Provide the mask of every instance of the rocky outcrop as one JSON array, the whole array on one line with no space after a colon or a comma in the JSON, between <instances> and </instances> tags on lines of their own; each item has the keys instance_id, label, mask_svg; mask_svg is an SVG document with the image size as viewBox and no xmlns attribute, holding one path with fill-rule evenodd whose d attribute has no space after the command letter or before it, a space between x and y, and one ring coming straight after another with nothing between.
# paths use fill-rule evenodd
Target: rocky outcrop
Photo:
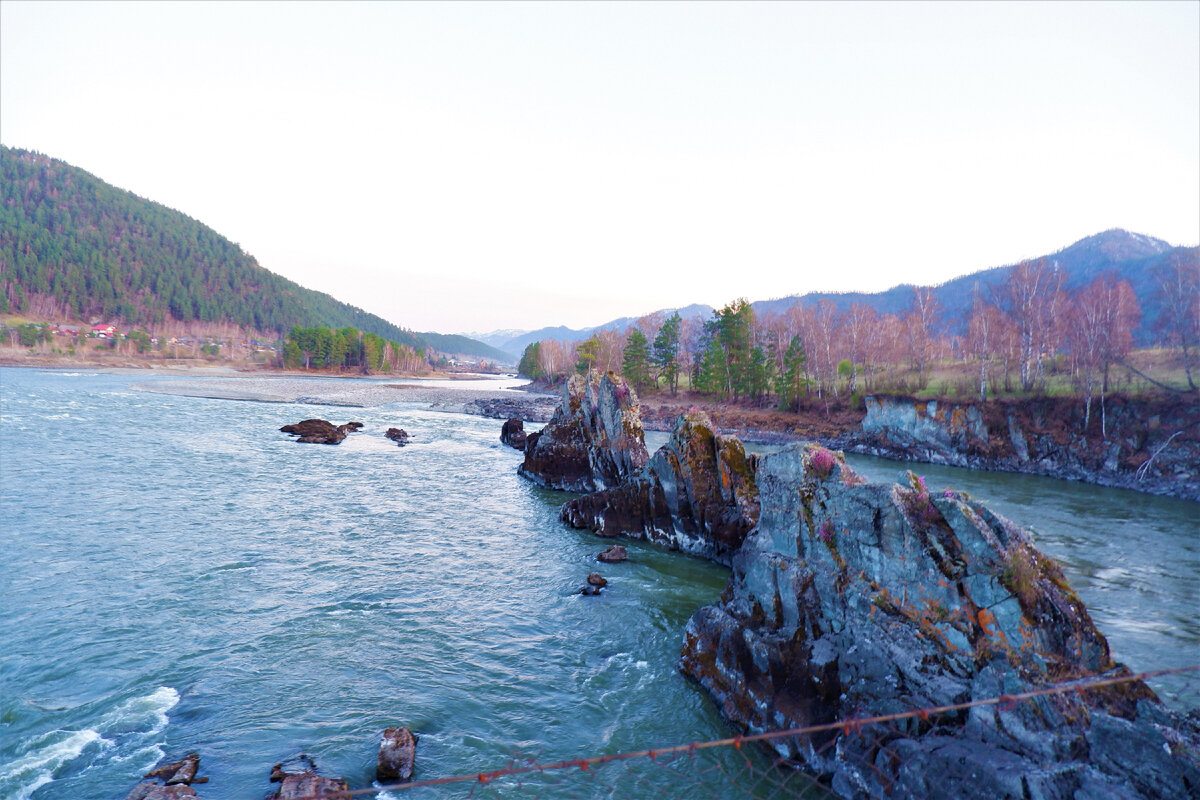
<instances>
[{"instance_id":1,"label":"rocky outcrop","mask_svg":"<svg viewBox=\"0 0 1200 800\"><path fill-rule=\"evenodd\" d=\"M280 428L281 432L297 436L297 441L305 443L338 444L345 439L348 433L361 429L364 425L359 422L350 422L337 426L323 419L307 419L295 424L286 425Z\"/></svg>"},{"instance_id":2,"label":"rocky outcrop","mask_svg":"<svg viewBox=\"0 0 1200 800\"><path fill-rule=\"evenodd\" d=\"M406 446L410 441L410 435L402 428L389 427L385 433L385 437L395 442L400 447Z\"/></svg>"},{"instance_id":3,"label":"rocky outcrop","mask_svg":"<svg viewBox=\"0 0 1200 800\"><path fill-rule=\"evenodd\" d=\"M1039 553L1023 530L959 492L931 493L914 475L909 487L868 484L846 467L841 456L820 447L795 445L761 459L757 472L759 523L732 558L733 575L721 603L699 610L688 623L680 667L710 692L728 719L750 731L780 730L1015 694L1053 682L1124 672L1054 562ZM843 725L820 734L772 741L778 754L828 779L835 794L848 798L1148 798L1195 797L1200 788L1200 727L1165 710L1144 683L1134 681L1102 690L1062 694L873 726Z\"/></svg>"},{"instance_id":4,"label":"rocky outcrop","mask_svg":"<svg viewBox=\"0 0 1200 800\"><path fill-rule=\"evenodd\" d=\"M603 375L591 370L586 376L573 375L565 385L561 402L550 422L527 438L524 462L519 469L519 474L546 488L578 492L590 492L617 485L638 472L648 459L644 443L636 395L623 379L611 372Z\"/></svg>"},{"instance_id":5,"label":"rocky outcrop","mask_svg":"<svg viewBox=\"0 0 1200 800\"><path fill-rule=\"evenodd\" d=\"M524 451L528 435L524 430L523 420L517 417L506 420L502 427L500 438L503 443L515 449Z\"/></svg>"},{"instance_id":6,"label":"rocky outcrop","mask_svg":"<svg viewBox=\"0 0 1200 800\"><path fill-rule=\"evenodd\" d=\"M1180 400L1107 398L1103 433L1098 409L1094 405L1086 434L1084 404L1076 398L999 399L980 404L886 396L866 397L862 432L845 437L840 444L848 450L895 459L1045 475L1196 500L1200 500L1200 403L1185 394Z\"/></svg>"},{"instance_id":7,"label":"rocky outcrop","mask_svg":"<svg viewBox=\"0 0 1200 800\"><path fill-rule=\"evenodd\" d=\"M377 762L376 777L381 783L406 782L412 779L415 766L415 749L418 739L407 726L388 727L383 732Z\"/></svg>"},{"instance_id":8,"label":"rocky outcrop","mask_svg":"<svg viewBox=\"0 0 1200 800\"><path fill-rule=\"evenodd\" d=\"M199 769L200 757L195 753L190 753L180 761L163 764L151 770L144 775L145 780L141 782L126 796L126 800L168 800L184 797L200 799L191 787L192 783L206 783L208 778L196 778Z\"/></svg>"},{"instance_id":9,"label":"rocky outcrop","mask_svg":"<svg viewBox=\"0 0 1200 800\"><path fill-rule=\"evenodd\" d=\"M654 541L679 550L704 555L726 565L759 517L758 494L755 482L756 457L747 455L739 439L717 435L708 417L700 411L679 417L669 441L653 455L640 473L620 485L570 500L562 508L561 517L576 528L587 528L606 536L622 535Z\"/></svg>"}]
</instances>

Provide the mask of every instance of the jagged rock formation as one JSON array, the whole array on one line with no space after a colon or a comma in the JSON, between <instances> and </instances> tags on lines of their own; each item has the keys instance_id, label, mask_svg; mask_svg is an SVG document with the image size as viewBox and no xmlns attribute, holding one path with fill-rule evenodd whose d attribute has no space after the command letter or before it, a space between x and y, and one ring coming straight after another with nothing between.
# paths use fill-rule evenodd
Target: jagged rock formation
<instances>
[{"instance_id":1,"label":"jagged rock formation","mask_svg":"<svg viewBox=\"0 0 1200 800\"><path fill-rule=\"evenodd\" d=\"M523 420L518 417L514 417L506 420L502 427L500 438L503 443L517 450L524 450L528 435L525 431Z\"/></svg>"},{"instance_id":2,"label":"jagged rock formation","mask_svg":"<svg viewBox=\"0 0 1200 800\"><path fill-rule=\"evenodd\" d=\"M573 375L565 385L562 399L551 420L544 428L527 436L524 462L518 470L521 475L547 488L579 492L590 492L616 485L637 472L648 461L636 395L623 379L613 373L603 375L591 370L586 376Z\"/></svg>"},{"instance_id":3,"label":"jagged rock formation","mask_svg":"<svg viewBox=\"0 0 1200 800\"><path fill-rule=\"evenodd\" d=\"M200 799L190 784L207 782L207 778L197 778L200 759L197 753L190 753L182 760L161 765L149 771L143 776L146 780L141 782L126 796L126 800L171 800L184 797Z\"/></svg>"},{"instance_id":4,"label":"jagged rock formation","mask_svg":"<svg viewBox=\"0 0 1200 800\"><path fill-rule=\"evenodd\" d=\"M384 784L395 781L405 782L411 780L415 766L415 749L418 739L407 726L388 727L383 731L378 755L376 772L377 780Z\"/></svg>"},{"instance_id":5,"label":"jagged rock formation","mask_svg":"<svg viewBox=\"0 0 1200 800\"><path fill-rule=\"evenodd\" d=\"M680 667L711 693L728 719L753 731L786 729L1017 693L1048 683L1123 670L1054 562L1039 553L1021 529L958 492L930 493L915 475L910 488L865 483L828 449L796 445L761 459L756 476L761 511L758 524L732 559L733 577L721 603L698 610L687 626ZM828 779L836 793L845 798L1153 798L1196 797L1200 789L1200 725L1167 712L1143 683L1137 681L1084 695L1062 694L882 727L849 728L773 743L780 754Z\"/></svg>"},{"instance_id":6,"label":"jagged rock formation","mask_svg":"<svg viewBox=\"0 0 1200 800\"><path fill-rule=\"evenodd\" d=\"M576 528L587 528L606 536L624 535L654 541L674 549L705 555L725 565L759 518L758 493L754 478L757 458L747 455L739 439L717 435L708 416L699 411L679 417L669 441L652 456L641 472L620 485L571 500L562 507L561 517Z\"/></svg>"},{"instance_id":7,"label":"jagged rock formation","mask_svg":"<svg viewBox=\"0 0 1200 800\"><path fill-rule=\"evenodd\" d=\"M326 420L313 418L281 427L279 431L300 437L296 441L305 443L338 444L345 439L348 433L362 428L363 424L359 422L349 422L339 426L334 426Z\"/></svg>"},{"instance_id":8,"label":"jagged rock formation","mask_svg":"<svg viewBox=\"0 0 1200 800\"><path fill-rule=\"evenodd\" d=\"M1148 398L1133 401L1117 396L1106 400L1105 422L1106 436L1101 433L1100 411L1094 405L1086 436L1084 432L1084 405L1076 398L1000 399L981 404L880 396L866 398L861 434L849 435L841 445L848 450L896 459L1038 474L1200 500L1200 403L1188 395L1178 399Z\"/></svg>"}]
</instances>

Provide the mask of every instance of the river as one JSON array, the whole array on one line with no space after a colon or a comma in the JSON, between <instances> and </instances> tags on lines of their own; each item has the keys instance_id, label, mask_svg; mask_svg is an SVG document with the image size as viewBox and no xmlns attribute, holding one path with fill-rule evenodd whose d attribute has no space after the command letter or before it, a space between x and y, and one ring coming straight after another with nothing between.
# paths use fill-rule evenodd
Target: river
<instances>
[{"instance_id":1,"label":"river","mask_svg":"<svg viewBox=\"0 0 1200 800\"><path fill-rule=\"evenodd\" d=\"M499 421L396 403L364 409L182 397L134 390L147 376L0 369L0 518L3 522L0 618L0 799L120 798L163 756L201 753L205 798L261 798L272 790L265 777L271 765L307 752L327 772L369 787L380 730L405 723L419 733L418 778L475 773L515 761L576 758L730 735L714 706L675 669L683 626L691 612L719 596L728 573L716 565L631 542L629 563L598 566L593 557L610 542L569 528L556 519L564 495L538 489L515 475L520 455L498 443ZM1199 660L1196 614L1200 578L1195 504L1037 478L918 467L934 487L953 483L1034 530L1040 546L1060 561L1120 658L1139 671ZM698 784L694 773L661 770L649 783L624 767L607 782L477 786L475 796L742 796L737 782ZM366 425L337 447L299 445L277 428L313 415ZM870 477L895 478L902 466L855 457L854 466ZM600 598L578 595L588 573L599 569L611 582ZM1184 682L1156 686L1174 704L1200 701ZM407 429L414 443L400 449L381 434L392 425ZM464 796L431 790L403 797Z\"/></svg>"}]
</instances>

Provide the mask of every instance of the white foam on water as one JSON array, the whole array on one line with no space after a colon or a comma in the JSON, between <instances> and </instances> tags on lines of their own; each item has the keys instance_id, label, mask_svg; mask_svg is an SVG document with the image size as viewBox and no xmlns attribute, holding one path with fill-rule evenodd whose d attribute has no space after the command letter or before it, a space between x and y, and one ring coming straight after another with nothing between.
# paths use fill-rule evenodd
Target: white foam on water
<instances>
[{"instance_id":1,"label":"white foam on water","mask_svg":"<svg viewBox=\"0 0 1200 800\"><path fill-rule=\"evenodd\" d=\"M52 781L56 772L79 757L89 745L95 744L115 762L135 761L149 769L163 757L164 752L159 744L145 740L162 732L170 722L166 713L180 701L177 689L163 686L148 695L129 699L104 714L95 727L76 731L56 730L31 738L24 748L24 754L10 764L0 768L0 800L28 800L38 788Z\"/></svg>"},{"instance_id":2,"label":"white foam on water","mask_svg":"<svg viewBox=\"0 0 1200 800\"><path fill-rule=\"evenodd\" d=\"M104 716L99 727L105 734L124 733L141 733L147 735L154 735L165 729L169 722L167 712L179 702L180 696L177 690L171 687L160 687L149 695L128 700Z\"/></svg>"},{"instance_id":3,"label":"white foam on water","mask_svg":"<svg viewBox=\"0 0 1200 800\"><path fill-rule=\"evenodd\" d=\"M35 738L25 754L10 764L0 775L0 790L12 792L5 795L5 800L26 800L40 787L51 781L56 770L80 756L86 747L92 743L105 741L99 732L91 728L78 731L55 730Z\"/></svg>"}]
</instances>

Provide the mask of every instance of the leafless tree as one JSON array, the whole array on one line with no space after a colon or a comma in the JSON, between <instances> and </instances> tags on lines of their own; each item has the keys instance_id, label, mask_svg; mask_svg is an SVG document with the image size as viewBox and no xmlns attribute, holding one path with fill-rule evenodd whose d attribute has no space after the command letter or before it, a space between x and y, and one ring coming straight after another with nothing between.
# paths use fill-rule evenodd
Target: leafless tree
<instances>
[{"instance_id":1,"label":"leafless tree","mask_svg":"<svg viewBox=\"0 0 1200 800\"><path fill-rule=\"evenodd\" d=\"M1195 373L1200 369L1200 283L1200 248L1190 248L1173 254L1154 274L1156 283L1155 298L1161 307L1155 327L1157 334L1168 344L1181 350L1185 374L1189 389L1194 392L1198 390Z\"/></svg>"}]
</instances>

